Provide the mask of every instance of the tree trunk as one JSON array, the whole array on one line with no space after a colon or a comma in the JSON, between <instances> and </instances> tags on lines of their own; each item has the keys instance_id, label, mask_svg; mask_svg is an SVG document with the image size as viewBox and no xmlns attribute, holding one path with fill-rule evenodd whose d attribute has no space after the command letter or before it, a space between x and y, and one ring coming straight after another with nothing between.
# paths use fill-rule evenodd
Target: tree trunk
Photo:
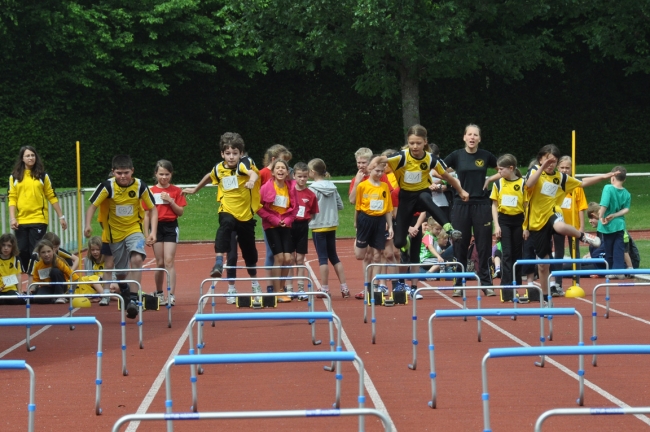
<instances>
[{"instance_id":1,"label":"tree trunk","mask_svg":"<svg viewBox=\"0 0 650 432\"><path fill-rule=\"evenodd\" d=\"M412 75L412 68L402 67L400 69L401 86L402 110L404 133L412 126L420 123L419 102L419 80Z\"/></svg>"}]
</instances>

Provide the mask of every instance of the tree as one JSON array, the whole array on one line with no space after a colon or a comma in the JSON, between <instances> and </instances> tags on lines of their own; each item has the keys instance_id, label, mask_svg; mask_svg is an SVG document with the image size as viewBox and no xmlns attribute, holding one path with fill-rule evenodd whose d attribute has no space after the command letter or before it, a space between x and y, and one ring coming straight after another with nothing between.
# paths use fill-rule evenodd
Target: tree
<instances>
[{"instance_id":1,"label":"tree","mask_svg":"<svg viewBox=\"0 0 650 432\"><path fill-rule=\"evenodd\" d=\"M509 1L489 0L455 0L439 1L415 0L339 0L335 1L293 0L240 0L230 2L230 21L232 33L255 41L260 60L277 70L290 69L313 70L319 66L332 67L342 73L360 69L354 89L364 94L389 96L400 90L402 103L403 125L405 129L419 122L419 83L442 78L459 78L480 70L489 70L511 78L520 78L524 70L532 69L541 63L557 64L562 61L552 53L552 0Z\"/></svg>"}]
</instances>

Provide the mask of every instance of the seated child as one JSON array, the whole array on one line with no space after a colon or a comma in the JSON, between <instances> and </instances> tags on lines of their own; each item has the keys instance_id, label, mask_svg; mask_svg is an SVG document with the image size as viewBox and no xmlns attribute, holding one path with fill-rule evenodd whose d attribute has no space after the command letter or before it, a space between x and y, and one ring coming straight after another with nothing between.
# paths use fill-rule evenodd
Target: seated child
<instances>
[{"instance_id":1,"label":"seated child","mask_svg":"<svg viewBox=\"0 0 650 432\"><path fill-rule=\"evenodd\" d=\"M0 305L17 305L24 304L24 300L18 297L18 286L20 282L21 274L20 260L18 259L19 251L16 238L12 233L7 233L0 236Z\"/></svg>"}]
</instances>

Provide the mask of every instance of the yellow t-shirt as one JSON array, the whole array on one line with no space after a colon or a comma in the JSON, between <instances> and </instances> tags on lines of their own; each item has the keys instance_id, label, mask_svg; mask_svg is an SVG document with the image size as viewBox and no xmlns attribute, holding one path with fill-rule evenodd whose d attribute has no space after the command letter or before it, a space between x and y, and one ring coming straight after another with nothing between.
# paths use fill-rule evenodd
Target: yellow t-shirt
<instances>
[{"instance_id":1,"label":"yellow t-shirt","mask_svg":"<svg viewBox=\"0 0 650 432\"><path fill-rule=\"evenodd\" d=\"M543 171L534 187L529 191L530 195L528 214L528 219L526 228L532 231L537 231L541 230L553 214L560 212L561 206L566 194L581 186L580 181L568 175L556 171L550 175ZM535 166L527 173L527 178L540 168Z\"/></svg>"},{"instance_id":2,"label":"yellow t-shirt","mask_svg":"<svg viewBox=\"0 0 650 432\"><path fill-rule=\"evenodd\" d=\"M20 282L21 276L21 269L19 261L17 257L11 257L7 259L0 258L0 284L1 292L16 291L18 290L18 285Z\"/></svg>"},{"instance_id":3,"label":"yellow t-shirt","mask_svg":"<svg viewBox=\"0 0 650 432\"><path fill-rule=\"evenodd\" d=\"M270 209L274 210L279 214L283 214L287 211L291 204L289 195L289 191L286 182L282 188L278 187L274 180L269 181L273 181L273 185L275 190L276 196L274 203L270 205Z\"/></svg>"},{"instance_id":4,"label":"yellow t-shirt","mask_svg":"<svg viewBox=\"0 0 650 432\"><path fill-rule=\"evenodd\" d=\"M251 170L260 175L253 161L248 157L242 157L236 168L230 168L226 166L225 162L218 163L212 170L210 174L212 183L219 186L217 197L220 201L219 212L226 212L234 216L237 220L246 221L251 220L261 206L260 201L260 179L257 180L253 189L246 189L245 184L250 178L248 174Z\"/></svg>"},{"instance_id":5,"label":"yellow t-shirt","mask_svg":"<svg viewBox=\"0 0 650 432\"><path fill-rule=\"evenodd\" d=\"M144 231L142 230L141 201L149 210L155 206L153 196L146 184L139 179L134 178L132 183L128 186L122 187L117 184L113 177L101 183L96 189L89 201L98 208L107 199L109 207L106 216L105 228L108 232L106 237L109 243L116 243L122 241L129 235Z\"/></svg>"},{"instance_id":6,"label":"yellow t-shirt","mask_svg":"<svg viewBox=\"0 0 650 432\"><path fill-rule=\"evenodd\" d=\"M91 258L87 257L85 258L84 259L84 270L95 270L95 272L90 274L100 277L103 277L103 271L105 267L105 263L103 261L99 263L94 262Z\"/></svg>"},{"instance_id":7,"label":"yellow t-shirt","mask_svg":"<svg viewBox=\"0 0 650 432\"><path fill-rule=\"evenodd\" d=\"M378 186L373 185L369 179L362 182L357 186L357 190L355 210L362 212L370 216L382 216L393 210L391 196L389 188L387 184L380 181Z\"/></svg>"},{"instance_id":8,"label":"yellow t-shirt","mask_svg":"<svg viewBox=\"0 0 650 432\"><path fill-rule=\"evenodd\" d=\"M499 180L493 183L492 191L490 197L492 200L497 201L498 212L503 214L512 216L524 213L524 186L525 182L522 177L512 181L501 177Z\"/></svg>"},{"instance_id":9,"label":"yellow t-shirt","mask_svg":"<svg viewBox=\"0 0 650 432\"><path fill-rule=\"evenodd\" d=\"M388 173L386 175L390 183L393 188L394 189L398 187L398 181L394 173L392 172Z\"/></svg>"},{"instance_id":10,"label":"yellow t-shirt","mask_svg":"<svg viewBox=\"0 0 650 432\"><path fill-rule=\"evenodd\" d=\"M57 203L58 199L52 186L49 176L45 174L42 179L36 179L32 178L31 170L26 169L23 176L23 180L19 182L11 176L9 178L8 202L10 206L16 206L16 218L19 224L49 224L49 212L48 203L53 204Z\"/></svg>"},{"instance_id":11,"label":"yellow t-shirt","mask_svg":"<svg viewBox=\"0 0 650 432\"><path fill-rule=\"evenodd\" d=\"M51 265L47 265L41 260L34 264L33 272L32 273L34 283L41 282L51 282L49 274L52 267ZM71 279L75 282L79 280L79 275L75 273L73 274L71 269L65 262L64 260L59 258L55 262L56 267L62 272L66 281L70 281Z\"/></svg>"},{"instance_id":12,"label":"yellow t-shirt","mask_svg":"<svg viewBox=\"0 0 650 432\"><path fill-rule=\"evenodd\" d=\"M402 150L388 158L388 163L393 171L401 189L407 191L419 191L427 188L433 183L429 173L432 169L441 175L445 174L447 167L443 161L430 153L426 152L422 158L418 159L412 156L409 150Z\"/></svg>"},{"instance_id":13,"label":"yellow t-shirt","mask_svg":"<svg viewBox=\"0 0 650 432\"><path fill-rule=\"evenodd\" d=\"M571 225L577 229L580 229L580 221L579 212L588 209L588 203L584 191L582 187L578 187L571 193L567 194L561 204L564 220L567 224ZM575 205L572 213L572 205L574 199L575 201Z\"/></svg>"}]
</instances>

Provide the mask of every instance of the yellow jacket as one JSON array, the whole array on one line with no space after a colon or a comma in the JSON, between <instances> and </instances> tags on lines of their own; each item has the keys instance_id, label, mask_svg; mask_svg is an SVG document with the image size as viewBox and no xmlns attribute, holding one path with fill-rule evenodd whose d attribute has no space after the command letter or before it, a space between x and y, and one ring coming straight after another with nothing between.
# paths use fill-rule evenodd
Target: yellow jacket
<instances>
[{"instance_id":1,"label":"yellow jacket","mask_svg":"<svg viewBox=\"0 0 650 432\"><path fill-rule=\"evenodd\" d=\"M9 206L16 206L16 218L19 224L48 224L48 201L52 204L57 203L58 199L51 183L49 176L45 174L43 179L36 179L32 178L31 171L26 169L24 173L23 180L19 182L11 176L9 178Z\"/></svg>"}]
</instances>

